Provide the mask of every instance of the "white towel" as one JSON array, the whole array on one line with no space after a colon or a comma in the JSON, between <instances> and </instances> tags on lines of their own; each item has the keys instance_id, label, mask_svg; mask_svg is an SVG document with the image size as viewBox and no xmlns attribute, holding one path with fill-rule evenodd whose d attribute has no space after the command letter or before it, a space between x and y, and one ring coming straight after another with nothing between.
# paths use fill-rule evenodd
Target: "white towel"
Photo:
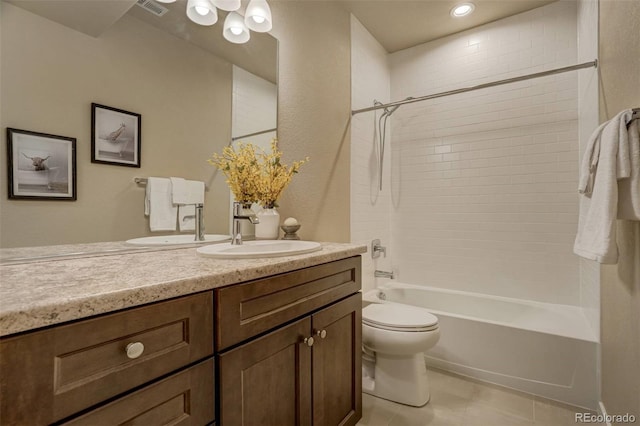
<instances>
[{"instance_id":1,"label":"white towel","mask_svg":"<svg viewBox=\"0 0 640 426\"><path fill-rule=\"evenodd\" d=\"M631 165L629 160L629 136L626 125L631 119L633 110L625 110L603 125L599 127L591 138L582 162L579 191L586 196L591 196L591 201L586 214L581 214L579 222L578 231L574 245L574 253L588 259L595 260L601 263L617 263L618 253L616 242L616 223L618 204L618 179L630 178L631 172Z\"/></svg>"},{"instance_id":2,"label":"white towel","mask_svg":"<svg viewBox=\"0 0 640 426\"><path fill-rule=\"evenodd\" d=\"M150 231L172 231L176 229L177 208L172 204L171 185L170 180L166 178L149 177L147 183L145 197L145 215L149 215Z\"/></svg>"},{"instance_id":3,"label":"white towel","mask_svg":"<svg viewBox=\"0 0 640 426\"><path fill-rule=\"evenodd\" d=\"M173 204L179 205L184 204L191 204L188 202L189 194L189 189L187 185L187 181L185 179L177 177L170 177L171 184L172 198Z\"/></svg>"},{"instance_id":4,"label":"white towel","mask_svg":"<svg viewBox=\"0 0 640 426\"><path fill-rule=\"evenodd\" d=\"M618 219L633 220L640 221L640 127L638 119L633 119L628 127L628 141L629 147L627 160L630 171L629 177L618 181Z\"/></svg>"},{"instance_id":5,"label":"white towel","mask_svg":"<svg viewBox=\"0 0 640 426\"><path fill-rule=\"evenodd\" d=\"M178 222L180 231L194 231L196 226L195 215L195 204L204 204L204 192L205 188L204 183L200 181L186 180L182 178L174 177L170 178L172 189L172 200L173 204L178 206Z\"/></svg>"},{"instance_id":6,"label":"white towel","mask_svg":"<svg viewBox=\"0 0 640 426\"><path fill-rule=\"evenodd\" d=\"M195 231L195 207L192 203L187 205L182 205L178 206L178 215L179 231Z\"/></svg>"},{"instance_id":7,"label":"white towel","mask_svg":"<svg viewBox=\"0 0 640 426\"><path fill-rule=\"evenodd\" d=\"M205 186L204 182L200 181L187 180L186 183L189 192L188 199L189 202L186 204L204 204L205 192Z\"/></svg>"},{"instance_id":8,"label":"white towel","mask_svg":"<svg viewBox=\"0 0 640 426\"><path fill-rule=\"evenodd\" d=\"M205 187L204 182L199 181L187 180L181 178L171 177L170 179L172 186L172 202L177 205L200 204L204 204L204 195Z\"/></svg>"}]
</instances>

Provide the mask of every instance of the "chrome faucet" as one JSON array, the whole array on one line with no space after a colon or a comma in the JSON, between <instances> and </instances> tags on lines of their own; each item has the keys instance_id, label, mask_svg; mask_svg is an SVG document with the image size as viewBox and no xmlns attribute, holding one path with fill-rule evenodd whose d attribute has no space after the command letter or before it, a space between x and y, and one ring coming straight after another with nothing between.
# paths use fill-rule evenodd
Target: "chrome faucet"
<instances>
[{"instance_id":1,"label":"chrome faucet","mask_svg":"<svg viewBox=\"0 0 640 426\"><path fill-rule=\"evenodd\" d=\"M395 275L393 271L391 272L379 270L375 270L374 273L374 277L378 277L385 278L395 279Z\"/></svg>"},{"instance_id":2,"label":"chrome faucet","mask_svg":"<svg viewBox=\"0 0 640 426\"><path fill-rule=\"evenodd\" d=\"M195 236L194 241L204 241L205 239L204 232L205 228L204 227L203 208L203 204L195 204L195 215L187 215L182 218L183 222L189 219L195 219Z\"/></svg>"},{"instance_id":3,"label":"chrome faucet","mask_svg":"<svg viewBox=\"0 0 640 426\"><path fill-rule=\"evenodd\" d=\"M253 224L259 223L259 219L257 218L255 214L244 214L242 210L243 210L243 204L238 202L233 202L233 219L232 226L231 245L242 245L241 224L241 220L249 220Z\"/></svg>"},{"instance_id":4,"label":"chrome faucet","mask_svg":"<svg viewBox=\"0 0 640 426\"><path fill-rule=\"evenodd\" d=\"M374 259L380 258L380 254L383 254L386 259L386 247L381 246L381 242L380 239L374 239L371 244L371 257Z\"/></svg>"},{"instance_id":5,"label":"chrome faucet","mask_svg":"<svg viewBox=\"0 0 640 426\"><path fill-rule=\"evenodd\" d=\"M205 239L204 233L205 229L204 225L203 204L195 204L195 241L204 241Z\"/></svg>"}]
</instances>

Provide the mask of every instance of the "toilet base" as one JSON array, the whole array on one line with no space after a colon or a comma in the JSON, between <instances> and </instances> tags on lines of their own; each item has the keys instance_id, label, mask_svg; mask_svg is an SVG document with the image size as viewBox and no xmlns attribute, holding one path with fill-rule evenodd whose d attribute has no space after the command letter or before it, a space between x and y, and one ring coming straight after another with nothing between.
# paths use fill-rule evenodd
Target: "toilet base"
<instances>
[{"instance_id":1,"label":"toilet base","mask_svg":"<svg viewBox=\"0 0 640 426\"><path fill-rule=\"evenodd\" d=\"M376 354L372 378L368 367L368 372L363 371L363 392L395 402L418 407L427 404L430 398L429 385L423 352L409 356Z\"/></svg>"}]
</instances>

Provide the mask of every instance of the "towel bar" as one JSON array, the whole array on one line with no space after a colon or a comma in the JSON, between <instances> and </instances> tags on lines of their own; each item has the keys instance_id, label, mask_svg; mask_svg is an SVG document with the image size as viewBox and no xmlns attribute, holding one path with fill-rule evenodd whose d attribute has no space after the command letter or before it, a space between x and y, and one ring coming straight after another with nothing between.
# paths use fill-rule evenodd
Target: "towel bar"
<instances>
[{"instance_id":1,"label":"towel bar","mask_svg":"<svg viewBox=\"0 0 640 426\"><path fill-rule=\"evenodd\" d=\"M145 185L148 183L148 178L142 177L134 177L134 181L136 184L144 186ZM205 191L209 192L209 187L205 184Z\"/></svg>"}]
</instances>

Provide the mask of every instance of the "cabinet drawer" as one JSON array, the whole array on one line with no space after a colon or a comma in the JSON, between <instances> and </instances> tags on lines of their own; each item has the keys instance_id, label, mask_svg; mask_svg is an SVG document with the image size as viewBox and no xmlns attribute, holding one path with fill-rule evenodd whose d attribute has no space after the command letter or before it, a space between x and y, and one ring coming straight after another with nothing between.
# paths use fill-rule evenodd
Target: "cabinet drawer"
<instances>
[{"instance_id":1,"label":"cabinet drawer","mask_svg":"<svg viewBox=\"0 0 640 426\"><path fill-rule=\"evenodd\" d=\"M222 350L307 313L357 292L361 286L361 275L360 256L341 260L242 284L218 289L216 296L217 349Z\"/></svg>"},{"instance_id":2,"label":"cabinet drawer","mask_svg":"<svg viewBox=\"0 0 640 426\"><path fill-rule=\"evenodd\" d=\"M136 425L190 425L199 426L208 424L214 420L215 413L214 376L214 359L210 359L169 377L70 421L64 424L65 426Z\"/></svg>"},{"instance_id":3,"label":"cabinet drawer","mask_svg":"<svg viewBox=\"0 0 640 426\"><path fill-rule=\"evenodd\" d=\"M146 306L6 339L0 341L1 394L0 424L45 424L60 420L142 384L213 354L213 308L212 293L208 292ZM127 344L141 342L145 348L140 356L132 359L126 353Z\"/></svg>"}]
</instances>

